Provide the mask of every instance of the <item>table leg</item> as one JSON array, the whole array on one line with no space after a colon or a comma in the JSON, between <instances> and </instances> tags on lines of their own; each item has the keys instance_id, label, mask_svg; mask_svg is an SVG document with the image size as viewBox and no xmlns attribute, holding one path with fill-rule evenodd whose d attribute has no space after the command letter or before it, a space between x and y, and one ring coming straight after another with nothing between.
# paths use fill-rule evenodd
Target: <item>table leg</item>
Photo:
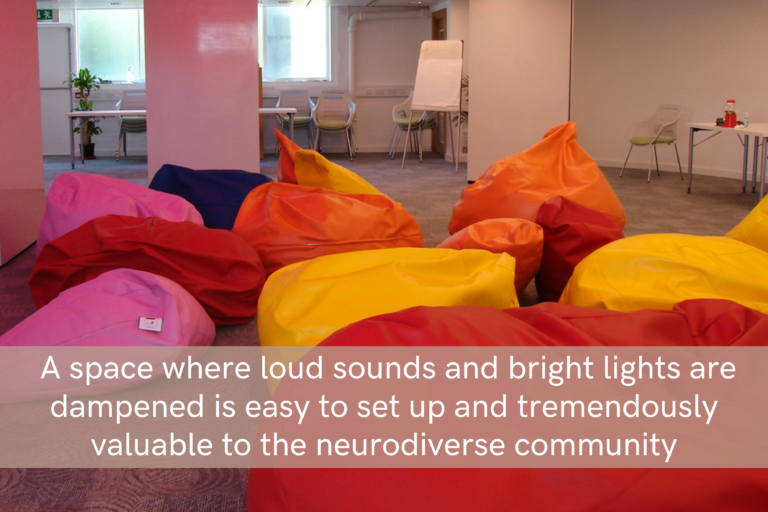
<instances>
[{"instance_id":1,"label":"table leg","mask_svg":"<svg viewBox=\"0 0 768 512\"><path fill-rule=\"evenodd\" d=\"M742 182L742 192L745 193L746 191L746 186L748 175L749 148L749 142L750 136L745 134L744 141L743 163Z\"/></svg>"},{"instance_id":2,"label":"table leg","mask_svg":"<svg viewBox=\"0 0 768 512\"><path fill-rule=\"evenodd\" d=\"M70 139L70 148L71 164L71 168L73 169L75 168L75 164L74 135L74 118L70 117L69 116Z\"/></svg>"},{"instance_id":3,"label":"table leg","mask_svg":"<svg viewBox=\"0 0 768 512\"><path fill-rule=\"evenodd\" d=\"M760 142L760 137L756 135L754 137L753 160L752 187L752 192L755 193L756 191L756 183L758 172L759 167L758 166L758 157Z\"/></svg>"},{"instance_id":4,"label":"table leg","mask_svg":"<svg viewBox=\"0 0 768 512\"><path fill-rule=\"evenodd\" d=\"M762 199L764 196L765 181L766 167L766 148L768 141L768 137L762 137L762 144L761 167L761 181L759 198Z\"/></svg>"},{"instance_id":5,"label":"table leg","mask_svg":"<svg viewBox=\"0 0 768 512\"><path fill-rule=\"evenodd\" d=\"M693 157L694 139L694 135L696 130L694 128L690 128L689 133L689 143L688 166L688 193L691 194L692 182L692 169Z\"/></svg>"}]
</instances>

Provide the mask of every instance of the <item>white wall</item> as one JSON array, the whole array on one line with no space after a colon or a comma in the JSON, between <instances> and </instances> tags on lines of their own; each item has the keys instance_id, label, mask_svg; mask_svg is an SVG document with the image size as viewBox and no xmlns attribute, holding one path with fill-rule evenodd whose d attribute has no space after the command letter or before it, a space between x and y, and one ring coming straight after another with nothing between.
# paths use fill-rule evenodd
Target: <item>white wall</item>
<instances>
[{"instance_id":1,"label":"white wall","mask_svg":"<svg viewBox=\"0 0 768 512\"><path fill-rule=\"evenodd\" d=\"M689 135L684 122L712 122L723 115L722 108L727 99L736 99L740 118L748 111L752 122L768 122L768 97L765 88L768 78L768 69L759 54L766 44L765 21L768 17L768 3L761 0L734 0L727 2L716 0L575 0L572 106L571 116L579 127L579 143L602 165L621 166L629 146L628 137L633 123L650 117L659 103L679 104L684 108L678 142L684 173L686 169ZM736 136L721 135L696 147L694 169L698 173L736 177L741 176L742 148ZM647 169L650 154L646 148L635 148L628 166ZM666 170L678 170L673 150L660 147L659 161ZM699 133L696 140L705 138Z\"/></svg>"},{"instance_id":2,"label":"white wall","mask_svg":"<svg viewBox=\"0 0 768 512\"><path fill-rule=\"evenodd\" d=\"M470 99L468 181L474 181L493 163L502 158L523 150L536 143L549 128L568 120L571 8L571 0L472 0L470 6L470 32L471 46L469 52Z\"/></svg>"}]
</instances>

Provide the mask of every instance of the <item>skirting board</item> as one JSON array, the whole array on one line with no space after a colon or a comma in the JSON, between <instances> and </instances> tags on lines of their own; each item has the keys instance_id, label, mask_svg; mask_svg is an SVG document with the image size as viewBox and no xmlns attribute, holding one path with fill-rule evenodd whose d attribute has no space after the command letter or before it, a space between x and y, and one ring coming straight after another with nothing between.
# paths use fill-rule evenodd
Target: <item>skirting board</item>
<instances>
[{"instance_id":1,"label":"skirting board","mask_svg":"<svg viewBox=\"0 0 768 512\"><path fill-rule=\"evenodd\" d=\"M742 173L741 169L718 169L694 166L693 171L693 175L700 175L727 178L742 179ZM624 162L623 161L603 160L596 159L597 164L602 168L610 167L613 168L621 168ZM632 161L627 162L627 169L637 170L641 170L647 173L648 169L648 162ZM673 172L679 172L677 165L660 163L658 168L662 171ZM683 174L687 177L687 163L681 161ZM750 161L749 172L749 177L751 180L751 174L752 170ZM758 182L759 180L759 171L758 173ZM655 170L655 164L653 168Z\"/></svg>"}]
</instances>

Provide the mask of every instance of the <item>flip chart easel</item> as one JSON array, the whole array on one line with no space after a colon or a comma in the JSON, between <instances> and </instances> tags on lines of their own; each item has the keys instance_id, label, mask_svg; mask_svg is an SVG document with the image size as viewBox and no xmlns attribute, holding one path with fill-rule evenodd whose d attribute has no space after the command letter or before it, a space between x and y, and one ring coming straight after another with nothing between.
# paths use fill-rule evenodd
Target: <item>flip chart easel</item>
<instances>
[{"instance_id":1,"label":"flip chart easel","mask_svg":"<svg viewBox=\"0 0 768 512\"><path fill-rule=\"evenodd\" d=\"M406 141L410 135L414 111L459 113L461 102L461 87L463 56L463 40L429 40L422 42L415 83L410 122L408 126ZM459 160L456 150L459 146L461 122L458 127L455 146L453 138L452 116L448 116L452 155L458 173ZM401 169L404 165L407 149L406 143Z\"/></svg>"}]
</instances>

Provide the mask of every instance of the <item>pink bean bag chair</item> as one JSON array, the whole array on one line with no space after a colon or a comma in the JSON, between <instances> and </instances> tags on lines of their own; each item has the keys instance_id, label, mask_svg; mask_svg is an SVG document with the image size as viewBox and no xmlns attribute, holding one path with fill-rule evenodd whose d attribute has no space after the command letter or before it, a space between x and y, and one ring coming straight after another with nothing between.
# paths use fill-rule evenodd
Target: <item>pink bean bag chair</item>
<instances>
[{"instance_id":1,"label":"pink bean bag chair","mask_svg":"<svg viewBox=\"0 0 768 512\"><path fill-rule=\"evenodd\" d=\"M421 231L415 219L398 203L383 195L363 194L346 194L318 187L309 187L285 183L276 182L263 185L253 190L244 200L232 230L243 237L259 254L268 274L290 264L308 260L324 255L364 250L403 247L424 247Z\"/></svg>"},{"instance_id":2,"label":"pink bean bag chair","mask_svg":"<svg viewBox=\"0 0 768 512\"><path fill-rule=\"evenodd\" d=\"M541 262L543 242L543 233L541 227L534 223L523 219L488 219L471 225L459 231L438 245L437 248L466 249L480 249L495 253L506 253L515 258L515 288L519 296L538 271Z\"/></svg>"},{"instance_id":3,"label":"pink bean bag chair","mask_svg":"<svg viewBox=\"0 0 768 512\"><path fill-rule=\"evenodd\" d=\"M540 206L552 196L563 196L579 204L604 214L622 229L626 219L624 208L597 164L578 144L576 126L574 122L567 122L549 130L539 143L524 151L500 160L487 169L475 183L466 187L455 206L449 225L449 233L454 233L473 223L490 218L520 218L534 221Z\"/></svg>"},{"instance_id":4,"label":"pink bean bag chair","mask_svg":"<svg viewBox=\"0 0 768 512\"><path fill-rule=\"evenodd\" d=\"M718 511L763 512L768 502L768 469L458 469L313 469L277 468L251 469L248 487L248 512L297 512L301 511L368 512L478 511L483 512L639 512ZM499 310L474 306L418 307L363 320L329 336L320 346L601 346L630 346L634 345L763 346L768 342L768 316L729 301L708 299L682 302L671 311L648 310L622 313L548 303L530 307ZM272 399L279 402L292 396L290 387L281 385Z\"/></svg>"},{"instance_id":5,"label":"pink bean bag chair","mask_svg":"<svg viewBox=\"0 0 768 512\"><path fill-rule=\"evenodd\" d=\"M169 279L151 273L123 268L110 271L65 291L42 308L0 337L0 346L11 347L45 346L90 347L186 347L211 345L215 335L215 326L198 301L182 287ZM0 384L0 403L61 397L62 391L52 379L40 379L37 372L22 371L28 363L20 358L15 365L10 361L4 360L4 371L0 373L0 381L10 386ZM144 330L139 328L141 317L163 320L159 331ZM117 383L115 387L107 389L98 386L86 391L90 394L111 391L125 387ZM44 358L36 367L45 368ZM3 352L8 356L14 352Z\"/></svg>"},{"instance_id":6,"label":"pink bean bag chair","mask_svg":"<svg viewBox=\"0 0 768 512\"><path fill-rule=\"evenodd\" d=\"M241 237L227 230L213 229L189 222L172 222L153 217L142 219L127 216L109 215L91 221L46 245L38 258L30 280L30 290L37 306L42 307L64 290L85 282L115 268L131 268L161 275L178 283L193 295L202 305L217 325L230 325L249 322L256 313L259 294L266 278L259 256Z\"/></svg>"},{"instance_id":7,"label":"pink bean bag chair","mask_svg":"<svg viewBox=\"0 0 768 512\"><path fill-rule=\"evenodd\" d=\"M544 301L558 301L577 264L594 251L611 242L623 238L622 230L606 216L563 197L557 196L546 201L541 207L535 221L543 230L543 252L540 269L536 275L536 286L540 299Z\"/></svg>"},{"instance_id":8,"label":"pink bean bag chair","mask_svg":"<svg viewBox=\"0 0 768 512\"><path fill-rule=\"evenodd\" d=\"M188 221L203 225L203 220L200 214L191 203L178 196L153 190L122 180L105 176L76 173L63 173L54 180L46 198L46 209L40 226L36 248L36 254L40 253L45 244L95 218L110 214L126 215L144 218L153 216L172 221Z\"/></svg>"}]
</instances>

